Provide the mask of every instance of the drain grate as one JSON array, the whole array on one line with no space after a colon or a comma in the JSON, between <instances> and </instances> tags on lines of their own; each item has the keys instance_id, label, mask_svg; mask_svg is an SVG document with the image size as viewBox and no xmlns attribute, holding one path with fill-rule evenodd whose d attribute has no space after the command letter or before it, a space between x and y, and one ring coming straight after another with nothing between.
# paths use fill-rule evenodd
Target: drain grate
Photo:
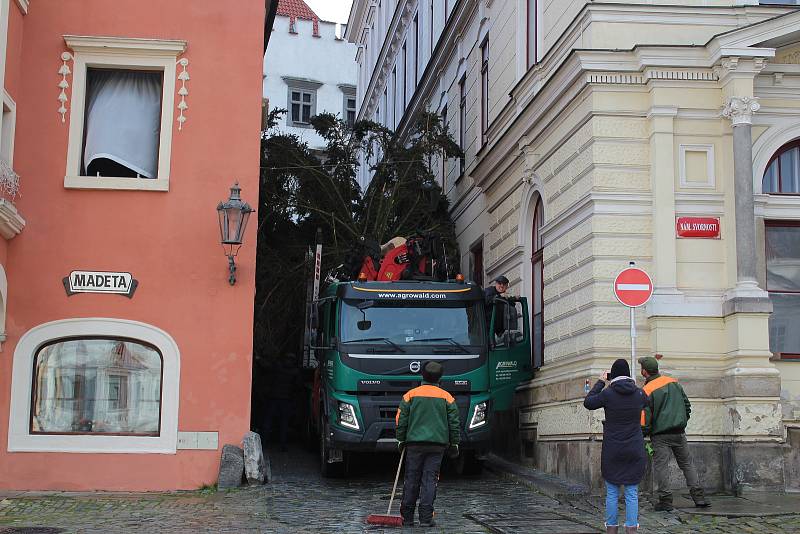
<instances>
[{"instance_id":1,"label":"drain grate","mask_svg":"<svg viewBox=\"0 0 800 534\"><path fill-rule=\"evenodd\" d=\"M64 532L64 529L47 527L0 527L0 534L58 534Z\"/></svg>"},{"instance_id":2,"label":"drain grate","mask_svg":"<svg viewBox=\"0 0 800 534\"><path fill-rule=\"evenodd\" d=\"M598 534L599 530L571 520L554 512L541 512L537 513L512 514L508 513L474 514L464 515L469 519L487 528L495 534L527 533L532 534Z\"/></svg>"}]
</instances>

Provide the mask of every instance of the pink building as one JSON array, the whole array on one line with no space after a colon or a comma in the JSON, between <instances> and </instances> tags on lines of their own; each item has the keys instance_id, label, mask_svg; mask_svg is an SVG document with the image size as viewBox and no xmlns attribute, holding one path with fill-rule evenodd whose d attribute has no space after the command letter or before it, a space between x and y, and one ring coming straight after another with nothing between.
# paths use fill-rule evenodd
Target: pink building
<instances>
[{"instance_id":1,"label":"pink building","mask_svg":"<svg viewBox=\"0 0 800 534\"><path fill-rule=\"evenodd\" d=\"M3 106L0 141L0 340L0 489L129 490L191 489L216 481L221 445L240 442L249 427L256 227L249 225L236 260L236 284L229 284L228 261L221 250L216 208L238 181L244 200L258 200L260 118L265 27L271 27L275 4L270 0L114 0L0 0L0 84Z\"/></svg>"}]
</instances>

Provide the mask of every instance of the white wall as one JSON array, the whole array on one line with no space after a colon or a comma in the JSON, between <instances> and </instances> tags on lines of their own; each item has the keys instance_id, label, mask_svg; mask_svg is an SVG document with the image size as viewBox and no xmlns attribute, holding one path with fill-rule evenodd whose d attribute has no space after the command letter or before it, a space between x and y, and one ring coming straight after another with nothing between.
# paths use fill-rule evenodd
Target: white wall
<instances>
[{"instance_id":1,"label":"white wall","mask_svg":"<svg viewBox=\"0 0 800 534\"><path fill-rule=\"evenodd\" d=\"M319 27L320 37L313 37L313 25L311 21L296 19L296 34L289 34L289 18L284 16L276 16L267 56L264 63L264 97L269 99L270 110L276 108L288 109L288 86L282 77L286 76L311 80L323 84L317 91L317 113L324 111L344 116L344 97L339 85L344 84L356 87L358 71L355 59L357 47L343 39L336 39L337 24L320 20ZM313 148L324 148L324 142L311 128L287 127L287 113L280 123L282 130L298 135Z\"/></svg>"}]
</instances>

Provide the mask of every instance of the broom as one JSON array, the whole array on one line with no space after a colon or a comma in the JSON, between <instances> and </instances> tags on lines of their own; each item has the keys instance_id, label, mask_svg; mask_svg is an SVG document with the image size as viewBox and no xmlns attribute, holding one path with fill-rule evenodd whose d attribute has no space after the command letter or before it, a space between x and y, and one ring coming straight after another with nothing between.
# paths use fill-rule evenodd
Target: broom
<instances>
[{"instance_id":1,"label":"broom","mask_svg":"<svg viewBox=\"0 0 800 534\"><path fill-rule=\"evenodd\" d=\"M401 452L400 459L388 508L387 509L386 515L374 514L369 515L366 520L368 524L395 527L401 527L403 521L401 516L395 515L390 515L393 502L395 495L400 472L403 463L405 448Z\"/></svg>"}]
</instances>

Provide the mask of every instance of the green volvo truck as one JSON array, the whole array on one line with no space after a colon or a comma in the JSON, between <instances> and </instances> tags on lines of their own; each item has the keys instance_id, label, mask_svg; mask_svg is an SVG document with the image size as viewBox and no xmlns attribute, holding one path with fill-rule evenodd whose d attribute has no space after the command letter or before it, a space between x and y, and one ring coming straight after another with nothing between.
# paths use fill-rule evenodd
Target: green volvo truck
<instances>
[{"instance_id":1,"label":"green volvo truck","mask_svg":"<svg viewBox=\"0 0 800 534\"><path fill-rule=\"evenodd\" d=\"M309 347L316 365L311 404L313 434L318 439L321 470L324 476L344 476L353 457L360 452L396 451L395 415L403 393L420 384L422 366L431 359L443 364L445 371L441 386L456 398L462 426L461 456L457 463L458 470L478 472L489 449L495 413L511 408L514 392L519 383L532 378L531 341L528 307L526 298L506 298L487 304L482 289L459 276L457 281L363 281L333 282L314 300Z\"/></svg>"}]
</instances>

